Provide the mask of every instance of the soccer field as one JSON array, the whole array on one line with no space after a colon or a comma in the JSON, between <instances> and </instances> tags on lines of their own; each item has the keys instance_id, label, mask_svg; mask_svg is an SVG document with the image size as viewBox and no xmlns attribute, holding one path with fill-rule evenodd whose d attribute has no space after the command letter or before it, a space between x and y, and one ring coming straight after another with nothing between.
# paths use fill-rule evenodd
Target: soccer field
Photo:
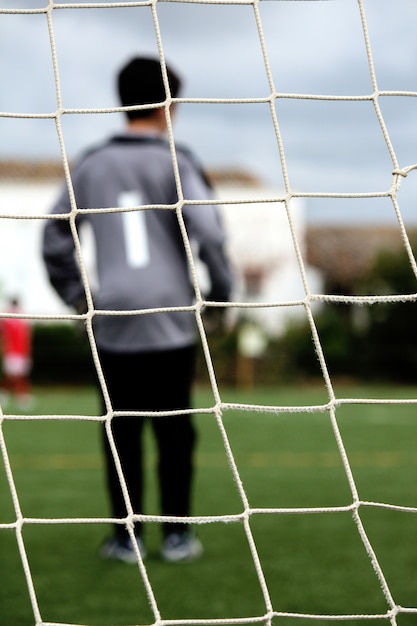
<instances>
[{"instance_id":1,"label":"soccer field","mask_svg":"<svg viewBox=\"0 0 417 626\"><path fill-rule=\"evenodd\" d=\"M196 528L205 548L204 558L193 564L166 565L158 557L160 530L155 522L147 524L146 539L149 555L144 565L161 620L227 620L266 621L269 601L277 621L296 626L348 619L350 624L362 624L375 616L387 623L390 608L354 520L352 506L354 499L327 408L328 398L324 388L293 388L248 391L221 391L225 432L247 503L233 473L214 413L196 414L199 437L194 514L202 519ZM100 560L96 550L109 531L108 524L88 521L108 516L100 450L99 423L89 420L5 419L2 428L23 521L22 535L42 623L101 625L153 624L156 620L138 567ZM417 388L380 387L342 387L335 392L338 399L354 399L336 406L336 419L360 503L359 516L395 605L407 609L396 616L398 626L417 625L417 515L412 509L417 507L417 406L413 403L362 403L361 398L402 400L417 398ZM0 549L2 572L0 591L0 624L7 626L28 626L36 624L14 526L16 515L3 463L0 472ZM99 415L95 395L91 389L36 390L35 415ZM155 457L152 441L148 440L147 514L159 513L153 469ZM195 400L196 407L212 408L215 402L209 390L198 390ZM233 403L281 407L276 412L235 407ZM257 568L248 544L246 520L260 561ZM231 516L227 522L217 516ZM59 522L68 518L76 523Z\"/></svg>"}]
</instances>

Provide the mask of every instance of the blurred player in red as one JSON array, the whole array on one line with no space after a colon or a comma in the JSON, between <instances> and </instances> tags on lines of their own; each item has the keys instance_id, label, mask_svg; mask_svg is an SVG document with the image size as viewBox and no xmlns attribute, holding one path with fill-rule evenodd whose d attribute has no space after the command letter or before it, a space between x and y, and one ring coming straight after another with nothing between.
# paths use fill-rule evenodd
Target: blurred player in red
<instances>
[{"instance_id":1,"label":"blurred player in red","mask_svg":"<svg viewBox=\"0 0 417 626\"><path fill-rule=\"evenodd\" d=\"M3 406L8 402L9 396L13 396L19 408L23 410L28 409L31 403L31 395L30 374L32 362L32 344L31 329L29 324L25 319L14 317L7 317L0 321L1 340L3 375L3 379L1 385L2 404ZM16 314L20 313L18 298L13 298L10 301L9 313Z\"/></svg>"}]
</instances>

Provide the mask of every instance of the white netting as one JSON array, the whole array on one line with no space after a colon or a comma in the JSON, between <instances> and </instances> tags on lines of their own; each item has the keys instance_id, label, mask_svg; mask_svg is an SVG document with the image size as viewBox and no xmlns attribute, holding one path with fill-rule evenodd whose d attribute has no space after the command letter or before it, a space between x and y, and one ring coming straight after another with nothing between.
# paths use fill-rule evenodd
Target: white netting
<instances>
[{"instance_id":1,"label":"white netting","mask_svg":"<svg viewBox=\"0 0 417 626\"><path fill-rule=\"evenodd\" d=\"M293 617L315 620L343 620L384 619L395 625L399 614L417 614L417 607L400 607L392 594L375 550L362 524L361 510L371 507L417 513L417 507L392 505L388 503L363 501L356 485L337 419L337 411L343 404L416 404L417 400L386 400L355 398L341 399L336 396L316 327L312 306L318 302L344 302L354 304L372 304L382 302L415 301L415 294L376 296L335 296L313 293L309 285L302 248L293 221L293 204L300 198L368 199L385 198L391 202L397 218L401 235L413 272L417 277L417 267L403 221L398 195L401 182L417 165L399 165L380 106L381 97L416 97L416 92L379 90L365 12L366 0L355 2L362 30L372 88L367 95L330 95L281 93L275 84L264 36L260 4L257 0L223 1L204 4L246 5L252 8L269 88L269 96L236 99L218 98L178 98L179 103L213 105L246 105L267 104L269 108L280 160L283 190L280 196L252 200L233 197L233 205L274 202L286 213L305 295L296 301L274 302L234 302L222 305L240 310L269 307L302 307L306 312L328 395L328 402L315 406L266 406L225 403L219 389L201 314L203 307L216 304L203 301L190 244L182 219L182 208L186 202L183 197L176 159L174 137L170 124L168 130L180 200L175 207L159 207L176 211L183 236L196 294L196 303L191 309L195 314L214 398L214 405L195 412L214 415L222 438L226 455L241 499L242 509L239 514L193 517L191 522L202 525L217 522L242 522L265 603L265 612L260 615L250 615L244 618L163 620L144 564L138 555L138 564L156 624L219 624L270 623L274 617ZM272 602L250 523L255 514L271 515L332 513L351 512L361 541L386 599L387 609L384 614L352 615L283 614ZM251 508L223 421L224 412L231 409L267 414L327 412L351 493L351 502L341 507ZM277 103L307 100L337 102L368 102L372 105L384 144L391 161L391 187L380 191L359 193L349 192L298 192L293 187L287 165L284 140L281 134ZM111 429L111 421L118 413L112 409L98 360L92 323L95 315L137 315L156 314L167 309L147 311L96 311L94 307L75 222L78 210L72 190L69 163L62 124L63 117L121 112L118 107L80 109L67 108L61 94L61 80L54 29L55 12L69 13L74 9L141 9L147 5L151 10L158 51L164 68L164 43L159 26L157 2L79 3L60 3L49 0L47 7L30 9L0 8L0 16L16 14L38 15L47 20L50 48L56 87L56 110L51 113L16 113L4 111L0 114L3 119L51 119L55 121L65 175L71 195L72 211L69 217L88 300L88 312L84 315L23 315L34 320L85 320L92 352L106 402L107 412L104 416L62 415L1 415L0 425L9 420L87 420L105 423L113 452L117 456ZM0 442L6 474L17 519L11 524L0 524L0 530L15 530L36 624L44 624L38 602L22 532L24 525L104 524L109 518L27 518L23 516L3 432L0 428ZM159 516L135 515L129 503L126 524L132 534L135 520L162 522ZM45 214L29 215L15 214L14 219L48 220ZM129 499L119 463L119 475L127 503ZM0 218L10 219L10 214L1 212ZM82 211L105 212L99 208ZM67 219L68 216L55 216L55 219ZM168 112L171 101L165 103ZM198 0L188 0L198 5Z\"/></svg>"}]
</instances>

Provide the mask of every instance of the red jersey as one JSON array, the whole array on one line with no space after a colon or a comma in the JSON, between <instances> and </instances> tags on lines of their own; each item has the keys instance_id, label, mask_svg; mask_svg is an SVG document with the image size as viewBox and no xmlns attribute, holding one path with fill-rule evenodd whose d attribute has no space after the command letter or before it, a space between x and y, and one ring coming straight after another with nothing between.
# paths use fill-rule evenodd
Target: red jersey
<instances>
[{"instance_id":1,"label":"red jersey","mask_svg":"<svg viewBox=\"0 0 417 626\"><path fill-rule=\"evenodd\" d=\"M24 357L29 357L31 354L31 330L29 325L25 320L17 318L6 318L1 321L2 341L2 347L4 356L17 355Z\"/></svg>"}]
</instances>

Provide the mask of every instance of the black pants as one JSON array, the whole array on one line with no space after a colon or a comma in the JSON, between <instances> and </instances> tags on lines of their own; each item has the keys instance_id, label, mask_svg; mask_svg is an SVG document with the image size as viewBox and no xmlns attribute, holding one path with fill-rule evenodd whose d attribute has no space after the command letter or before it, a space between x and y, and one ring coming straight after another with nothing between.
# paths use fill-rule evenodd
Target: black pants
<instances>
[{"instance_id":1,"label":"black pants","mask_svg":"<svg viewBox=\"0 0 417 626\"><path fill-rule=\"evenodd\" d=\"M158 451L158 475L160 491L161 515L186 516L190 515L190 505L193 470L193 455L196 439L196 435L190 414L162 417L138 417L118 416L113 418L112 431L134 513L143 513L143 463L142 434L145 424L149 423L155 435ZM119 354L100 350L100 358L113 410L159 411L191 408L191 391L195 368L195 346L180 349L156 352ZM105 429L103 435L106 470L112 514L115 518L125 518L127 511L116 468ZM184 532L186 524L165 523L163 527L164 534L171 532ZM116 532L124 533L124 525L116 524ZM136 532L141 534L141 526L137 525Z\"/></svg>"}]
</instances>

